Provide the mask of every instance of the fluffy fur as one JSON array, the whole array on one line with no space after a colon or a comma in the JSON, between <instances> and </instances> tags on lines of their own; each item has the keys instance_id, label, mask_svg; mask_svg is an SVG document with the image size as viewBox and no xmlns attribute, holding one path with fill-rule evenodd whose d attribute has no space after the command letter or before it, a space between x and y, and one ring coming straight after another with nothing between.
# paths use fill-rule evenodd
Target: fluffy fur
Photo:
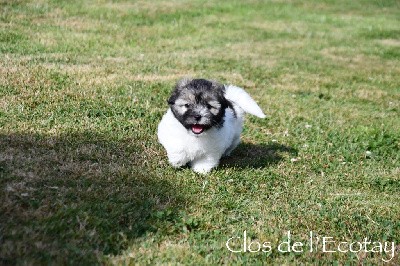
<instances>
[{"instance_id":1,"label":"fluffy fur","mask_svg":"<svg viewBox=\"0 0 400 266\"><path fill-rule=\"evenodd\" d=\"M158 127L158 137L159 141L166 149L169 161L174 167L180 167L189 164L194 171L200 173L206 173L219 164L219 161L222 156L228 156L237 146L240 142L240 135L242 131L244 113L246 112L261 118L265 117L264 113L252 98L242 89L238 87L230 85L226 86L218 83L202 79L183 79L177 83L175 89L168 101L170 107L162 119Z\"/></svg>"}]
</instances>

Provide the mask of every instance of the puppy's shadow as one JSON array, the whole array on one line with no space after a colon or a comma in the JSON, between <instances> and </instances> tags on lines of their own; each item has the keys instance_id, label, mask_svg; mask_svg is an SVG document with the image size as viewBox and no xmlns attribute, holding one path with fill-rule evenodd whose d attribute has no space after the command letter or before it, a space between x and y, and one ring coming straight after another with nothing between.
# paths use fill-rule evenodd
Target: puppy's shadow
<instances>
[{"instance_id":1,"label":"puppy's shadow","mask_svg":"<svg viewBox=\"0 0 400 266\"><path fill-rule=\"evenodd\" d=\"M220 166L223 168L235 167L240 168L262 168L271 165L279 163L283 158L284 153L290 154L293 156L297 156L298 150L288 146L282 144L276 143L259 144L245 143L241 143L233 152L230 156L221 158Z\"/></svg>"}]
</instances>

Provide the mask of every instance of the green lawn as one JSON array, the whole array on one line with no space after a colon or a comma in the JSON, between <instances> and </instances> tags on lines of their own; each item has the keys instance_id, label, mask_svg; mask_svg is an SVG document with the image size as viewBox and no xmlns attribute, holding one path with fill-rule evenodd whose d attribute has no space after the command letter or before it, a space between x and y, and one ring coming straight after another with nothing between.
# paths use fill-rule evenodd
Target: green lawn
<instances>
[{"instance_id":1,"label":"green lawn","mask_svg":"<svg viewBox=\"0 0 400 266\"><path fill-rule=\"evenodd\" d=\"M380 264L391 256L382 252L322 252L321 247L322 236L333 237L336 243L361 241L392 242L398 247L388 265L400 265L400 2L396 0L255 1L120 1L0 0L0 264L191 264L195 265L216 264ZM248 115L242 137L242 143L230 158L223 159L220 166L207 175L197 175L187 168L176 170L168 164L166 154L156 137L157 125L167 108L166 101L175 82L185 76L213 79L243 87L255 98L269 118L262 120ZM230 237L242 237L246 229L247 242L271 242L271 252L230 252L225 244ZM280 252L276 247L287 238L287 231L291 231L293 241L308 243L309 232L320 236L319 249L312 252L306 245L302 252ZM240 250L240 240L235 238L231 247Z\"/></svg>"}]
</instances>

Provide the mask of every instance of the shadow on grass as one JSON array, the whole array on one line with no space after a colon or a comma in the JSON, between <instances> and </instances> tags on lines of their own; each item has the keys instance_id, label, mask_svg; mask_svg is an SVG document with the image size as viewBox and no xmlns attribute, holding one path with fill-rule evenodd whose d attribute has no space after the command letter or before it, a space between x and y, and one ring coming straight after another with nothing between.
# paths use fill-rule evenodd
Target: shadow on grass
<instances>
[{"instance_id":1,"label":"shadow on grass","mask_svg":"<svg viewBox=\"0 0 400 266\"><path fill-rule=\"evenodd\" d=\"M32 263L91 264L96 263L105 254L116 254L128 246L130 240L141 236L147 232L155 230L161 219L174 219L174 214L182 202L178 195L179 188L177 184L172 185L146 166L146 153L142 147L134 146L139 142L133 140L111 141L104 136L86 133L60 137L49 137L37 135L0 135L0 264Z\"/></svg>"},{"instance_id":2,"label":"shadow on grass","mask_svg":"<svg viewBox=\"0 0 400 266\"><path fill-rule=\"evenodd\" d=\"M296 156L298 152L296 149L277 143L261 144L241 143L234 151L229 157L222 158L221 161L220 167L226 168L226 167L249 168L262 168L274 164L276 164L283 159L282 153L288 153Z\"/></svg>"}]
</instances>

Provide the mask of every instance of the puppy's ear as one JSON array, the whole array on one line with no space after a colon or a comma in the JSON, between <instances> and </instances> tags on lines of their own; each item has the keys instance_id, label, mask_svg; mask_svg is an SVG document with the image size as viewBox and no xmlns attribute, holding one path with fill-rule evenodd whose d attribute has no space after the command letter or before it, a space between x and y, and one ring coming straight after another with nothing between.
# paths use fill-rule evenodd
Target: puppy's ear
<instances>
[{"instance_id":1,"label":"puppy's ear","mask_svg":"<svg viewBox=\"0 0 400 266\"><path fill-rule=\"evenodd\" d=\"M170 105L174 105L175 103L175 101L177 97L175 92L174 92L167 101L168 104Z\"/></svg>"},{"instance_id":2,"label":"puppy's ear","mask_svg":"<svg viewBox=\"0 0 400 266\"><path fill-rule=\"evenodd\" d=\"M167 101L168 104L170 105L174 105L176 100L179 96L179 91L181 90L177 87L172 93L170 97Z\"/></svg>"},{"instance_id":3,"label":"puppy's ear","mask_svg":"<svg viewBox=\"0 0 400 266\"><path fill-rule=\"evenodd\" d=\"M232 109L236 116L235 110L233 107L233 106L232 102L228 100L225 96L226 89L224 85L220 83L213 81L213 87L218 93L219 100L223 108L227 108L228 107Z\"/></svg>"},{"instance_id":4,"label":"puppy's ear","mask_svg":"<svg viewBox=\"0 0 400 266\"><path fill-rule=\"evenodd\" d=\"M214 80L211 80L212 85L212 89L219 91L223 93L225 89L224 85Z\"/></svg>"},{"instance_id":5,"label":"puppy's ear","mask_svg":"<svg viewBox=\"0 0 400 266\"><path fill-rule=\"evenodd\" d=\"M213 91L217 94L220 99L221 100L225 99L225 86L222 84L214 80L210 80L211 84L211 87Z\"/></svg>"},{"instance_id":6,"label":"puppy's ear","mask_svg":"<svg viewBox=\"0 0 400 266\"><path fill-rule=\"evenodd\" d=\"M176 87L175 88L177 89L182 88L189 84L192 80L192 78L186 77L183 78L176 83Z\"/></svg>"},{"instance_id":7,"label":"puppy's ear","mask_svg":"<svg viewBox=\"0 0 400 266\"><path fill-rule=\"evenodd\" d=\"M175 104L176 99L179 97L179 93L181 90L183 88L189 84L192 80L192 79L188 77L184 77L176 83L175 88L167 102L168 102L169 105L171 105Z\"/></svg>"}]
</instances>

